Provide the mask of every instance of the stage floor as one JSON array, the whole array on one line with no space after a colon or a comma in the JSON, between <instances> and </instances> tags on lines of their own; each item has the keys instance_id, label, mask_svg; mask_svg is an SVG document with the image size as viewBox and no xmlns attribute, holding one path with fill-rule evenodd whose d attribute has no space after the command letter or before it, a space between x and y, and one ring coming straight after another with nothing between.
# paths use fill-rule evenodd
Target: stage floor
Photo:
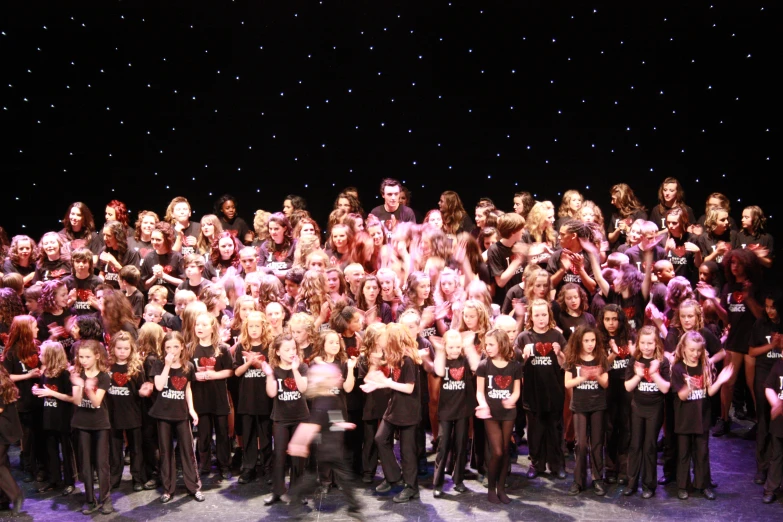
<instances>
[{"instance_id":1,"label":"stage floor","mask_svg":"<svg viewBox=\"0 0 783 522\"><path fill-rule=\"evenodd\" d=\"M567 459L568 478L562 481L544 476L529 481L525 475L528 465L525 445L520 448L523 453L514 465L507 492L513 500L510 505L496 506L486 501L486 489L474 480L464 481L470 491L460 494L452 491L448 475L444 486L445 498L433 499L431 486L433 455L429 455L430 473L420 479L421 498L402 505L392 502L393 493L378 496L369 486L359 490L366 520L400 521L404 520L456 522L465 521L570 520L633 521L686 519L690 521L780 520L783 515L783 499L767 506L762 503L762 487L753 483L755 468L755 442L743 439L747 429L736 423L732 435L710 439L713 478L718 484L716 501L708 501L698 492L693 492L689 500L677 500L677 485L658 486L655 497L645 501L638 495L629 498L622 495L622 486L610 485L606 497L598 497L589 489L575 498L565 495L572 482L573 458ZM261 500L270 491L264 480L245 485L238 484L235 478L227 483L216 483L212 476L202 480L206 502L198 503L185 493L181 480L173 500L165 505L159 504L157 491L133 492L127 468L121 488L111 493L116 512L108 516L95 514L99 520L150 520L162 518L169 520L224 520L228 522L301 519L327 522L349 520L342 494L334 488L328 495L312 499L308 507L295 509L280 503L266 508ZM82 483L77 483L81 492L65 498L56 493L38 494L32 484L21 483L26 493L25 514L19 518L56 522L82 519L80 509L84 500ZM20 480L17 448L11 455L14 477ZM7 516L9 512L0 512L0 518Z\"/></svg>"}]
</instances>

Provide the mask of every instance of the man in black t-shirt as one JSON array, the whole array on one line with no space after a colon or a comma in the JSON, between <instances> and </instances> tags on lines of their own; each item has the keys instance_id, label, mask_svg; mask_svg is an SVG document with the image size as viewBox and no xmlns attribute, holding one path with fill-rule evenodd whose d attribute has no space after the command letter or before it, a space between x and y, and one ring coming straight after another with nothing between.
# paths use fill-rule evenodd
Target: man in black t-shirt
<instances>
[{"instance_id":1,"label":"man in black t-shirt","mask_svg":"<svg viewBox=\"0 0 783 522\"><path fill-rule=\"evenodd\" d=\"M401 183L395 179L387 178L382 181L380 189L382 197L384 198L384 204L373 208L370 214L374 215L380 219L384 224L389 234L393 231L397 222L409 222L416 223L416 218L413 210L406 206L400 204Z\"/></svg>"}]
</instances>

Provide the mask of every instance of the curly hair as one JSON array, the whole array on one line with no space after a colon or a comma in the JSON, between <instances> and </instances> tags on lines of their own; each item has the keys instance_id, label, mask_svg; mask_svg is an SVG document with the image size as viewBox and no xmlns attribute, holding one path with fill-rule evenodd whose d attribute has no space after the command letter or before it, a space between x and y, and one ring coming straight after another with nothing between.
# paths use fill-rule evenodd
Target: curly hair
<instances>
[{"instance_id":1,"label":"curly hair","mask_svg":"<svg viewBox=\"0 0 783 522\"><path fill-rule=\"evenodd\" d=\"M482 302L475 299L469 299L464 302L462 310L461 319L458 329L461 332L469 331L464 319L464 313L466 309L471 309L476 311L478 320L478 324L475 331L481 347L483 349L485 341L486 332L491 328L489 313L486 306Z\"/></svg>"},{"instance_id":2,"label":"curly hair","mask_svg":"<svg viewBox=\"0 0 783 522\"><path fill-rule=\"evenodd\" d=\"M123 226L126 231L128 226L128 211L126 205L122 202L118 200L112 200L105 206L108 208L113 208L115 215L115 220L120 222Z\"/></svg>"},{"instance_id":3,"label":"curly hair","mask_svg":"<svg viewBox=\"0 0 783 522\"><path fill-rule=\"evenodd\" d=\"M294 210L305 210L307 206L306 199L300 196L292 194L290 194L285 197L284 201L286 200L290 201L291 205Z\"/></svg>"},{"instance_id":4,"label":"curly hair","mask_svg":"<svg viewBox=\"0 0 783 522\"><path fill-rule=\"evenodd\" d=\"M556 235L554 229L548 219L549 209L544 202L537 202L532 208L529 213L526 221L525 226L531 237L536 242L541 243L545 242L553 246L556 241ZM500 227L501 220L499 220L499 225L498 229L501 233L501 237L503 237Z\"/></svg>"},{"instance_id":5,"label":"curly hair","mask_svg":"<svg viewBox=\"0 0 783 522\"><path fill-rule=\"evenodd\" d=\"M270 252L274 251L279 252L287 252L291 247L293 243L292 227L288 218L281 212L275 212L269 216L267 224L267 229L270 223L275 223L284 229L283 242L279 244L276 243L270 238L266 240L267 247Z\"/></svg>"},{"instance_id":6,"label":"curly hair","mask_svg":"<svg viewBox=\"0 0 783 522\"><path fill-rule=\"evenodd\" d=\"M667 289L665 301L667 308L671 310L676 310L685 299L693 299L694 297L693 290L690 281L684 277L680 276L676 276L667 283Z\"/></svg>"},{"instance_id":7,"label":"curly hair","mask_svg":"<svg viewBox=\"0 0 783 522\"><path fill-rule=\"evenodd\" d=\"M578 365L581 359L581 355L584 335L592 332L596 340L596 344L593 353L594 359L599 367L605 368L608 355L608 351L605 345L605 339L597 327L586 324L579 325L571 336L565 348L565 368L573 367Z\"/></svg>"},{"instance_id":8,"label":"curly hair","mask_svg":"<svg viewBox=\"0 0 783 522\"><path fill-rule=\"evenodd\" d=\"M44 368L44 375L48 378L56 378L64 371L68 369L69 363L62 344L55 341L44 341L41 346L41 363Z\"/></svg>"},{"instance_id":9,"label":"curly hair","mask_svg":"<svg viewBox=\"0 0 783 522\"><path fill-rule=\"evenodd\" d=\"M593 222L597 224L602 231L605 226L604 217L602 212L599 206L590 200L585 200L582 205L579 212L579 219L584 221L583 213L588 211L592 211L593 215Z\"/></svg>"},{"instance_id":10,"label":"curly hair","mask_svg":"<svg viewBox=\"0 0 783 522\"><path fill-rule=\"evenodd\" d=\"M355 314L359 312L357 308L349 304L347 300L342 299L333 305L329 322L330 328L342 334L347 330L349 325Z\"/></svg>"},{"instance_id":11,"label":"curly hair","mask_svg":"<svg viewBox=\"0 0 783 522\"><path fill-rule=\"evenodd\" d=\"M199 300L207 306L208 311L213 312L221 297L227 295L225 290L219 283L204 287L199 295Z\"/></svg>"},{"instance_id":12,"label":"curly hair","mask_svg":"<svg viewBox=\"0 0 783 522\"><path fill-rule=\"evenodd\" d=\"M711 236L715 230L718 226L718 221L721 214L726 214L728 217L728 212L722 208L711 208L707 210L705 216L704 227Z\"/></svg>"},{"instance_id":13,"label":"curly hair","mask_svg":"<svg viewBox=\"0 0 783 522\"><path fill-rule=\"evenodd\" d=\"M375 351L376 348L382 335L386 334L386 324L379 322L367 326L362 339L361 356L369 363L370 354Z\"/></svg>"},{"instance_id":14,"label":"curly hair","mask_svg":"<svg viewBox=\"0 0 783 522\"><path fill-rule=\"evenodd\" d=\"M12 381L8 372L4 366L0 365L0 400L2 400L4 404L11 404L17 401L19 396L18 390L14 382Z\"/></svg>"},{"instance_id":15,"label":"curly hair","mask_svg":"<svg viewBox=\"0 0 783 522\"><path fill-rule=\"evenodd\" d=\"M320 332L315 342L313 353L313 357L321 357L325 362L327 355L325 348L326 341L329 335L333 335L337 336L339 342L340 348L338 352L334 357L335 361L342 363L346 361L348 357L346 352L345 343L340 333L332 329L327 329Z\"/></svg>"},{"instance_id":16,"label":"curly hair","mask_svg":"<svg viewBox=\"0 0 783 522\"><path fill-rule=\"evenodd\" d=\"M59 258L66 261L69 261L69 256L64 249L65 244L64 244L62 236L56 232L49 231L43 234L38 245L39 256L37 262L37 267L42 268L44 263L48 260L48 256L43 249L43 244L46 239L55 238L59 246Z\"/></svg>"},{"instance_id":17,"label":"curly hair","mask_svg":"<svg viewBox=\"0 0 783 522\"><path fill-rule=\"evenodd\" d=\"M147 210L143 210L138 213L138 216L135 225L134 238L137 242L142 240L142 226L143 220L147 217L152 217L156 224L161 221L155 212Z\"/></svg>"},{"instance_id":18,"label":"curly hair","mask_svg":"<svg viewBox=\"0 0 783 522\"><path fill-rule=\"evenodd\" d=\"M235 207L236 212L235 216L239 216L239 206L237 202L236 198L229 194L224 194L215 201L214 207L214 214L219 216L224 215L222 209L224 204L229 201L233 202Z\"/></svg>"},{"instance_id":19,"label":"curly hair","mask_svg":"<svg viewBox=\"0 0 783 522\"><path fill-rule=\"evenodd\" d=\"M12 324L14 317L22 315L25 313L25 308L19 295L13 288L0 288L0 325L10 326Z\"/></svg>"},{"instance_id":20,"label":"curly hair","mask_svg":"<svg viewBox=\"0 0 783 522\"><path fill-rule=\"evenodd\" d=\"M344 192L341 192L334 201L333 210L339 209L339 206L338 206L340 199L344 199L348 200L350 207L347 213L356 213L362 215L364 214L363 210L359 201L353 194L348 194Z\"/></svg>"},{"instance_id":21,"label":"curly hair","mask_svg":"<svg viewBox=\"0 0 783 522\"><path fill-rule=\"evenodd\" d=\"M62 221L67 239L70 241L77 239L74 234L74 231L70 222L70 214L73 208L77 208L80 212L82 217L82 228L84 232L80 232L84 235L88 236L95 231L95 223L92 212L89 209L83 202L73 202L67 209L64 217Z\"/></svg>"},{"instance_id":22,"label":"curly hair","mask_svg":"<svg viewBox=\"0 0 783 522\"><path fill-rule=\"evenodd\" d=\"M38 244L33 239L26 235L17 235L12 238L8 253L8 256L14 266L19 266L19 243L23 241L28 241L31 248L31 253L29 259L29 263L30 265L34 264L36 260L40 259L41 253Z\"/></svg>"},{"instance_id":23,"label":"curly hair","mask_svg":"<svg viewBox=\"0 0 783 522\"><path fill-rule=\"evenodd\" d=\"M257 236L257 240L261 243L269 238L268 225L268 221L271 213L263 209L259 209L254 213L253 228ZM213 217L217 220L217 215ZM222 225L221 230L222 232Z\"/></svg>"},{"instance_id":24,"label":"curly hair","mask_svg":"<svg viewBox=\"0 0 783 522\"><path fill-rule=\"evenodd\" d=\"M416 271L409 274L405 290L406 304L405 308L412 308L418 311L428 306L434 306L435 302L433 293L431 289L429 294L422 305L418 305L418 299L417 295L419 286L425 281L430 281L429 275L422 271Z\"/></svg>"},{"instance_id":25,"label":"curly hair","mask_svg":"<svg viewBox=\"0 0 783 522\"><path fill-rule=\"evenodd\" d=\"M628 263L620 266L619 269L621 282L621 286L628 288L630 295L634 295L640 293L642 286L644 275L632 264Z\"/></svg>"},{"instance_id":26,"label":"curly hair","mask_svg":"<svg viewBox=\"0 0 783 522\"><path fill-rule=\"evenodd\" d=\"M306 223L312 225L316 236L320 241L321 234L321 230L317 222L313 218L308 216L309 217L304 217L299 220L293 230L292 235L294 238L301 239L301 230Z\"/></svg>"},{"instance_id":27,"label":"curly hair","mask_svg":"<svg viewBox=\"0 0 783 522\"><path fill-rule=\"evenodd\" d=\"M93 315L86 315L76 316L75 323L79 330L79 338L83 340L91 340L102 341L104 337L104 330L100 319Z\"/></svg>"},{"instance_id":28,"label":"curly hair","mask_svg":"<svg viewBox=\"0 0 783 522\"><path fill-rule=\"evenodd\" d=\"M86 349L91 351L95 357L96 362L95 365L96 369L100 372L108 372L108 367L105 352L101 343L93 340L88 340L79 344L78 350L80 351ZM84 371L84 369L81 364L77 353L74 363L72 373L78 376Z\"/></svg>"},{"instance_id":29,"label":"curly hair","mask_svg":"<svg viewBox=\"0 0 783 522\"><path fill-rule=\"evenodd\" d=\"M407 356L411 358L415 364L421 364L422 362L418 349L418 345L416 340L406 326L398 323L391 323L386 326L387 339L387 347L385 351L386 359L390 368L401 368L403 357Z\"/></svg>"},{"instance_id":30,"label":"curly hair","mask_svg":"<svg viewBox=\"0 0 783 522\"><path fill-rule=\"evenodd\" d=\"M610 190L610 195L616 199L614 203L617 208L619 213L623 218L627 218L639 211L645 211L646 209L637 198L630 186L624 183L620 183L613 186Z\"/></svg>"},{"instance_id":31,"label":"curly hair","mask_svg":"<svg viewBox=\"0 0 783 522\"><path fill-rule=\"evenodd\" d=\"M163 360L164 356L162 352L163 345L162 343L165 333L163 329L159 324L152 322L145 322L139 330L136 343L140 357L146 357L150 355L154 356L160 360Z\"/></svg>"},{"instance_id":32,"label":"curly hair","mask_svg":"<svg viewBox=\"0 0 783 522\"><path fill-rule=\"evenodd\" d=\"M56 309L55 296L57 291L61 288L65 287L65 283L61 280L51 280L44 283L42 289L38 302L39 307L46 312L50 312Z\"/></svg>"},{"instance_id":33,"label":"curly hair","mask_svg":"<svg viewBox=\"0 0 783 522\"><path fill-rule=\"evenodd\" d=\"M564 312L567 308L567 305L565 301L565 293L571 290L577 290L580 301L580 309L583 313L588 310L589 304L586 292L581 286L574 283L568 283L563 285L558 293L556 301Z\"/></svg>"},{"instance_id":34,"label":"curly hair","mask_svg":"<svg viewBox=\"0 0 783 522\"><path fill-rule=\"evenodd\" d=\"M102 316L105 331L112 337L123 329L126 324L135 324L135 317L130 302L121 291L105 289L103 297L103 311Z\"/></svg>"},{"instance_id":35,"label":"curly hair","mask_svg":"<svg viewBox=\"0 0 783 522\"><path fill-rule=\"evenodd\" d=\"M167 251L170 251L175 241L176 237L175 232L173 228L168 222L164 221L158 221L155 225L153 233L156 231L161 233L164 245Z\"/></svg>"},{"instance_id":36,"label":"curly hair","mask_svg":"<svg viewBox=\"0 0 783 522\"><path fill-rule=\"evenodd\" d=\"M125 331L120 331L111 336L110 348L109 349L109 366L110 366L118 362L116 358L115 349L118 342L125 341L129 343L130 347L130 354L127 360L127 375L131 378L135 378L142 370L142 361L140 357L136 343L131 335Z\"/></svg>"},{"instance_id":37,"label":"curly hair","mask_svg":"<svg viewBox=\"0 0 783 522\"><path fill-rule=\"evenodd\" d=\"M261 324L260 344L265 347L269 347L274 340L271 328L265 314L260 311L251 311L242 325L238 341L239 345L246 351L252 348L252 340L248 333L248 323L252 320L258 320Z\"/></svg>"},{"instance_id":38,"label":"curly hair","mask_svg":"<svg viewBox=\"0 0 783 522\"><path fill-rule=\"evenodd\" d=\"M744 267L745 275L746 279L754 284L758 284L762 279L761 265L756 254L749 250L740 248L735 248L730 250L725 254L721 263L724 272L725 280L732 285L736 283L736 278L731 271L731 262L734 260Z\"/></svg>"},{"instance_id":39,"label":"curly hair","mask_svg":"<svg viewBox=\"0 0 783 522\"><path fill-rule=\"evenodd\" d=\"M455 234L458 232L467 213L458 194L454 191L449 190L442 192L441 197L444 207L441 213L443 221L443 229L446 233Z\"/></svg>"},{"instance_id":40,"label":"curly hair","mask_svg":"<svg viewBox=\"0 0 783 522\"><path fill-rule=\"evenodd\" d=\"M578 211L571 210L571 201L576 197L578 197L580 201L584 201L584 198L580 192L576 190L568 190L563 194L561 204L558 210L557 214L559 218L567 218L565 217L575 218ZM580 206L581 209L581 203Z\"/></svg>"},{"instance_id":41,"label":"curly hair","mask_svg":"<svg viewBox=\"0 0 783 522\"><path fill-rule=\"evenodd\" d=\"M300 236L297 240L295 249L294 250L294 257L293 266L301 266L306 268L309 258L321 257L324 267L328 266L329 262L329 257L320 249L320 236Z\"/></svg>"},{"instance_id":42,"label":"curly hair","mask_svg":"<svg viewBox=\"0 0 783 522\"><path fill-rule=\"evenodd\" d=\"M259 277L258 291L259 293L258 297L259 307L262 311L265 310L267 304L274 302L281 303L284 288L279 278L271 274L261 274ZM283 306L284 310L287 307Z\"/></svg>"},{"instance_id":43,"label":"curly hair","mask_svg":"<svg viewBox=\"0 0 783 522\"><path fill-rule=\"evenodd\" d=\"M230 231L226 230L217 235L213 238L210 255L210 260L213 266L227 268L231 267L238 269L241 264L240 259L239 252L242 248L242 244L240 242ZM233 251L229 259L225 260L222 257L219 246L220 241L224 239L230 239L234 246Z\"/></svg>"},{"instance_id":44,"label":"curly hair","mask_svg":"<svg viewBox=\"0 0 783 522\"><path fill-rule=\"evenodd\" d=\"M328 301L326 278L323 272L308 269L305 273L296 298L296 303L303 302L307 310L314 316L318 316L324 303Z\"/></svg>"},{"instance_id":45,"label":"curly hair","mask_svg":"<svg viewBox=\"0 0 783 522\"><path fill-rule=\"evenodd\" d=\"M116 251L120 258L125 255L128 249L127 236L125 225L118 221L109 221L104 225L103 232L110 234L117 243Z\"/></svg>"},{"instance_id":46,"label":"curly hair","mask_svg":"<svg viewBox=\"0 0 783 522\"><path fill-rule=\"evenodd\" d=\"M288 328L303 327L308 335L308 342L305 346L313 343L317 334L315 327L313 316L307 313L299 312L292 315L288 323Z\"/></svg>"}]
</instances>

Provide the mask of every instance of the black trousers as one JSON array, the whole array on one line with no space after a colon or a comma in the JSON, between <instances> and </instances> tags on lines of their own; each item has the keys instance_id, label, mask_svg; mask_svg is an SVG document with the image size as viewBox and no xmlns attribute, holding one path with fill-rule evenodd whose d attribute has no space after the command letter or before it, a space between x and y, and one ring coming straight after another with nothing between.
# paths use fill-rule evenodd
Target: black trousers
<instances>
[{"instance_id":1,"label":"black trousers","mask_svg":"<svg viewBox=\"0 0 783 522\"><path fill-rule=\"evenodd\" d=\"M671 392L664 395L664 441L663 464L663 476L673 478L677 475L678 457L678 443L677 436L674 432L675 421L674 416L674 394Z\"/></svg>"},{"instance_id":2,"label":"black trousers","mask_svg":"<svg viewBox=\"0 0 783 522\"><path fill-rule=\"evenodd\" d=\"M37 409L29 412L19 413L19 416L22 428L22 437L21 442L22 450L21 455L24 471L33 475L40 471L46 471L46 450L45 441L43 435L43 413L41 409Z\"/></svg>"},{"instance_id":3,"label":"black trousers","mask_svg":"<svg viewBox=\"0 0 783 522\"><path fill-rule=\"evenodd\" d=\"M215 435L216 456L219 470L222 472L230 470L230 452L231 448L228 436L228 415L200 414L198 426L198 449L200 469L204 472L209 473L211 466L211 448L213 428Z\"/></svg>"},{"instance_id":4,"label":"black trousers","mask_svg":"<svg viewBox=\"0 0 783 522\"><path fill-rule=\"evenodd\" d=\"M159 474L159 459L160 457L158 443L157 420L147 415L145 410L142 415L142 435L143 473L142 477L144 482L151 480L154 476Z\"/></svg>"},{"instance_id":5,"label":"black trousers","mask_svg":"<svg viewBox=\"0 0 783 522\"><path fill-rule=\"evenodd\" d=\"M471 464L478 474L486 475L487 469L487 464L489 459L488 454L489 453L484 424L483 419L472 416L473 428L473 435L471 453Z\"/></svg>"},{"instance_id":6,"label":"black trousers","mask_svg":"<svg viewBox=\"0 0 783 522\"><path fill-rule=\"evenodd\" d=\"M354 510L360 509L360 505L353 490L352 478L353 474L346 457L340 448L321 448L315 449L316 461L316 468L321 469L329 469L336 484L341 488L350 508ZM291 503L297 504L296 500L313 492L317 486L316 474L311 471L307 471L302 476L289 490L289 496L295 500Z\"/></svg>"},{"instance_id":7,"label":"black trousers","mask_svg":"<svg viewBox=\"0 0 783 522\"><path fill-rule=\"evenodd\" d=\"M362 410L348 410L346 421L355 424L356 428L345 432L345 446L347 450L347 458L351 469L355 476L362 476L364 468L363 455L362 447L364 438L364 423L362 420Z\"/></svg>"},{"instance_id":8,"label":"black trousers","mask_svg":"<svg viewBox=\"0 0 783 522\"><path fill-rule=\"evenodd\" d=\"M255 415L243 414L236 416L242 419L241 425L242 431L243 450L242 471L255 470L258 459L259 451L259 446L262 460L262 469L264 474L271 472L273 460L272 441L272 422L269 415Z\"/></svg>"},{"instance_id":9,"label":"black trousers","mask_svg":"<svg viewBox=\"0 0 783 522\"><path fill-rule=\"evenodd\" d=\"M783 437L771 436L770 444L771 448L771 455L766 482L764 486L764 495L774 493L779 487L783 486Z\"/></svg>"},{"instance_id":10,"label":"black trousers","mask_svg":"<svg viewBox=\"0 0 783 522\"><path fill-rule=\"evenodd\" d=\"M0 444L0 489L9 500L13 502L17 501L22 492L20 488L13 478L9 466L8 452L10 445L6 444Z\"/></svg>"},{"instance_id":11,"label":"black trousers","mask_svg":"<svg viewBox=\"0 0 783 522\"><path fill-rule=\"evenodd\" d=\"M756 374L755 381L755 395L757 400L756 411L757 423L756 446L756 454L757 472L764 473L768 472L771 456L771 436L769 432L771 409L768 401L766 400L764 383L765 377Z\"/></svg>"},{"instance_id":12,"label":"black trousers","mask_svg":"<svg viewBox=\"0 0 783 522\"><path fill-rule=\"evenodd\" d=\"M548 464L551 473L557 473L565 467L564 456L562 450L563 435L562 430L562 409L548 412L539 412L527 411L528 419L528 445L531 464L539 472L545 472Z\"/></svg>"},{"instance_id":13,"label":"black trousers","mask_svg":"<svg viewBox=\"0 0 783 522\"><path fill-rule=\"evenodd\" d=\"M79 469L85 488L86 503L95 503L93 476L93 461L98 474L100 493L99 504L103 504L106 500L110 499L110 479L109 450L111 434L109 429L101 430L86 430L78 429L79 451Z\"/></svg>"},{"instance_id":14,"label":"black trousers","mask_svg":"<svg viewBox=\"0 0 783 522\"><path fill-rule=\"evenodd\" d=\"M604 425L605 409L592 412L573 413L573 420L575 432L575 458L574 481L581 489L586 489L586 484L588 448L589 448L592 481L602 480L604 461L603 455L604 447Z\"/></svg>"},{"instance_id":15,"label":"black trousers","mask_svg":"<svg viewBox=\"0 0 783 522\"><path fill-rule=\"evenodd\" d=\"M435 462L435 468L433 480L433 486L437 488L443 487L444 479L444 472L449 454L452 453L452 482L455 484L461 484L463 480L464 471L466 459L469 417L448 421L445 420L439 421L439 436L438 451Z\"/></svg>"},{"instance_id":16,"label":"black trousers","mask_svg":"<svg viewBox=\"0 0 783 522\"><path fill-rule=\"evenodd\" d=\"M362 463L363 474L371 478L375 476L377 469L378 461L379 457L378 452L378 447L375 441L376 433L381 419L374 419L362 421L363 427Z\"/></svg>"},{"instance_id":17,"label":"black trousers","mask_svg":"<svg viewBox=\"0 0 783 522\"><path fill-rule=\"evenodd\" d=\"M693 461L693 486L697 489L711 488L711 476L709 456L709 443L710 432L708 430L701 434L678 434L678 451L677 484L679 489L687 489L690 482L690 473L691 461Z\"/></svg>"},{"instance_id":18,"label":"black trousers","mask_svg":"<svg viewBox=\"0 0 783 522\"><path fill-rule=\"evenodd\" d=\"M51 430L47 430L42 434L45 441L48 455L47 459L48 463L48 482L53 484L61 481L61 470L60 451L62 451L62 481L65 486L74 486L76 478L76 461L71 434Z\"/></svg>"},{"instance_id":19,"label":"black trousers","mask_svg":"<svg viewBox=\"0 0 783 522\"><path fill-rule=\"evenodd\" d=\"M122 477L124 466L124 435L126 435L129 448L130 448L130 468L133 484L139 483L141 484L145 482L142 478L143 462L143 455L141 447L142 438L141 427L124 430L120 429L111 429L111 436L110 459L110 468L111 484L113 488L119 487Z\"/></svg>"},{"instance_id":20,"label":"black trousers","mask_svg":"<svg viewBox=\"0 0 783 522\"><path fill-rule=\"evenodd\" d=\"M287 449L290 440L299 423L287 423L273 422L274 454L273 482L272 491L274 495L281 496L286 493L285 480ZM293 488L301 477L303 473L305 463L303 458L290 456L291 467L289 488Z\"/></svg>"},{"instance_id":21,"label":"black trousers","mask_svg":"<svg viewBox=\"0 0 783 522\"><path fill-rule=\"evenodd\" d=\"M641 472L641 483L645 489L655 491L657 484L657 440L663 421L663 405L649 415L640 415L634 407L631 417L631 441L628 464L628 474L629 488L634 490L638 488L639 476Z\"/></svg>"},{"instance_id":22,"label":"black trousers","mask_svg":"<svg viewBox=\"0 0 783 522\"><path fill-rule=\"evenodd\" d=\"M405 426L396 426L382 419L374 440L378 447L378 451L385 479L389 482L398 482L403 478L407 486L418 489L418 447L416 439L417 425ZM393 450L395 429L399 429L400 445L400 452L402 464L402 469L397 461Z\"/></svg>"},{"instance_id":23,"label":"black trousers","mask_svg":"<svg viewBox=\"0 0 783 522\"><path fill-rule=\"evenodd\" d=\"M160 450L160 474L164 494L173 495L176 489L177 472L173 438L176 432L177 446L180 456L184 481L186 488L190 494L194 494L201 489L201 481L197 472L193 441L192 430L189 420L176 421L158 420L158 443Z\"/></svg>"},{"instance_id":24,"label":"black trousers","mask_svg":"<svg viewBox=\"0 0 783 522\"><path fill-rule=\"evenodd\" d=\"M607 409L605 425L606 429L606 476L627 477L628 469L628 454L630 443L631 394L625 390L624 379L610 378L607 401Z\"/></svg>"}]
</instances>

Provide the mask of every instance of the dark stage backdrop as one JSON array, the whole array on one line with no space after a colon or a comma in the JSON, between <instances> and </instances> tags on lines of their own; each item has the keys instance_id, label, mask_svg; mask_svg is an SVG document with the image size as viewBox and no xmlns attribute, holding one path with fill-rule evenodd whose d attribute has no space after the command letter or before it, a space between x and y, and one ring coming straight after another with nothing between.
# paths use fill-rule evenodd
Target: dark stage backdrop
<instances>
[{"instance_id":1,"label":"dark stage backdrop","mask_svg":"<svg viewBox=\"0 0 783 522\"><path fill-rule=\"evenodd\" d=\"M37 238L46 230L57 229L69 202L84 200L102 223L105 203L115 198L126 202L134 218L141 208L163 213L172 196L187 196L199 218L224 191L237 195L241 215L250 222L255 209L279 210L286 193L303 195L316 218L324 221L341 187L358 185L365 211L376 205L379 180L387 175L401 179L413 192L413 207L423 213L435 206L442 190L457 189L470 213L478 197L490 196L501 209L511 210L513 192L524 189L558 204L561 192L574 187L609 211L609 186L627 181L649 208L655 203L658 184L669 175L682 180L688 202L700 216L707 193L720 190L732 198L732 216L738 220L743 206L757 203L768 213L773 234L780 193L774 188L780 169L779 74L780 7L773 2L477 2L473 1L381 2L294 1L106 2L5 2L0 9L0 55L3 77L0 94L2 198L0 224L11 234L27 233Z\"/></svg>"}]
</instances>

